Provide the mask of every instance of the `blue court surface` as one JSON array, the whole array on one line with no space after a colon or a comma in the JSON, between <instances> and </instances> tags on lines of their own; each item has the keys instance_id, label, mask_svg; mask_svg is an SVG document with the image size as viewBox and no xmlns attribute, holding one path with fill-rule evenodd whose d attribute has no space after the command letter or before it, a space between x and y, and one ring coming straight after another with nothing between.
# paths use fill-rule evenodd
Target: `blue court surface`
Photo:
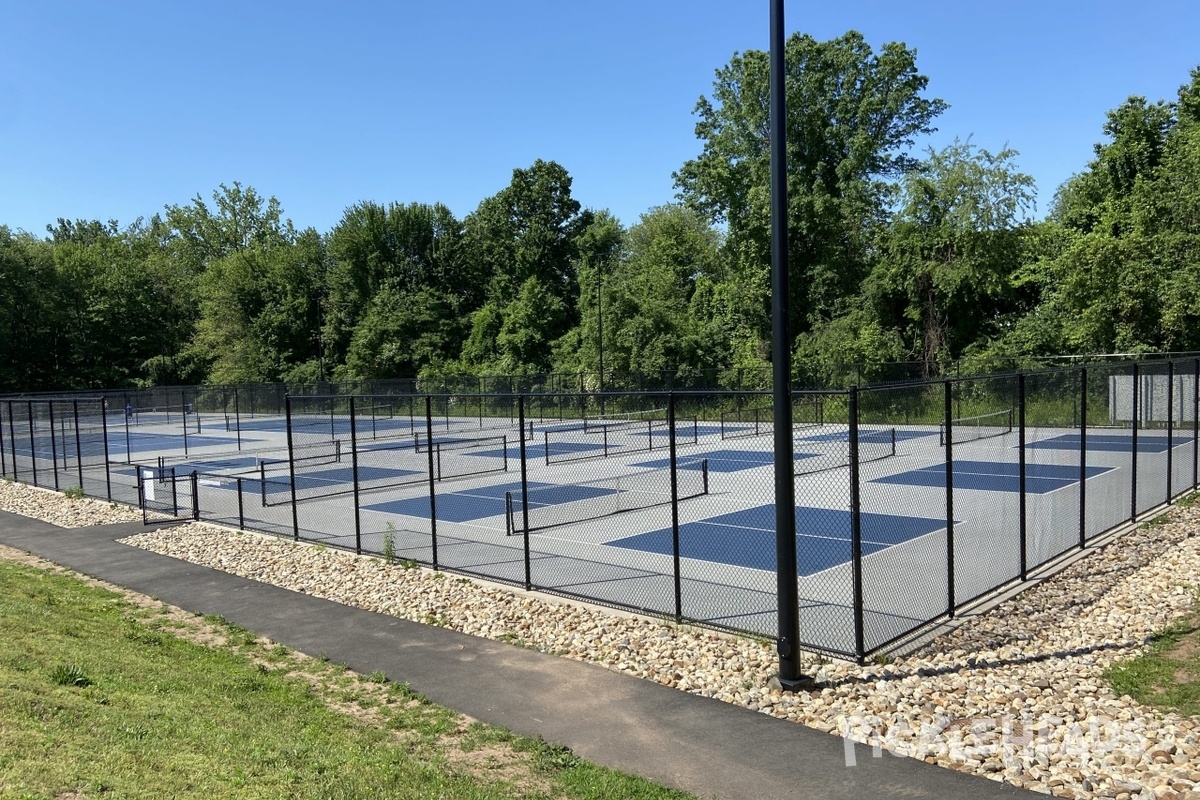
<instances>
[{"instance_id":1,"label":"blue court surface","mask_svg":"<svg viewBox=\"0 0 1200 800\"><path fill-rule=\"evenodd\" d=\"M436 501L437 519L455 522L464 522L503 514L506 510L505 501L506 493L512 492L514 509L521 509L521 482L513 482L438 495ZM528 487L533 497L529 507L562 504L616 493L616 489L604 487L550 484L529 481ZM369 510L425 518L429 517L429 498L423 496L381 503L363 507Z\"/></svg>"},{"instance_id":2,"label":"blue court surface","mask_svg":"<svg viewBox=\"0 0 1200 800\"><path fill-rule=\"evenodd\" d=\"M775 507L767 505L680 525L679 539L681 557L764 570L775 570ZM800 575L806 576L851 561L851 514L847 511L798 507L796 511L797 563ZM861 517L862 553L866 555L946 528L945 520L890 515L862 512ZM672 532L670 528L610 541L608 545L657 554L672 555Z\"/></svg>"},{"instance_id":3,"label":"blue court surface","mask_svg":"<svg viewBox=\"0 0 1200 800\"><path fill-rule=\"evenodd\" d=\"M1087 451L1132 453L1133 443L1132 434L1100 434L1088 433L1086 437ZM1081 435L1072 433L1025 444L1027 449L1072 450L1080 451ZM1169 449L1166 434L1157 432L1153 434L1139 433L1137 443L1138 453L1161 453ZM1177 447L1192 443L1192 437L1175 434L1171 440L1171 447Z\"/></svg>"},{"instance_id":4,"label":"blue court surface","mask_svg":"<svg viewBox=\"0 0 1200 800\"><path fill-rule=\"evenodd\" d=\"M977 490L1018 493L1020 489L1019 463L1009 462L953 461L953 480L955 489ZM1076 484L1079 480L1080 470L1079 466L1026 463L1026 492L1033 494L1044 494ZM945 463L875 479L870 482L889 484L938 488L944 488L946 477ZM1110 471L1111 467L1088 466L1085 473L1089 479Z\"/></svg>"}]
</instances>

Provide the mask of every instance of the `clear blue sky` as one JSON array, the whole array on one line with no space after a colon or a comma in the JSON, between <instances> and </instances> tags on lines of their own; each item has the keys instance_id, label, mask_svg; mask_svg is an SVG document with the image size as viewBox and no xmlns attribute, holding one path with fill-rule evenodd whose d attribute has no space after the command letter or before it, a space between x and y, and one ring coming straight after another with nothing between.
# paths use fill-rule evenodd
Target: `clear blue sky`
<instances>
[{"instance_id":1,"label":"clear blue sky","mask_svg":"<svg viewBox=\"0 0 1200 800\"><path fill-rule=\"evenodd\" d=\"M540 158L559 161L574 178L573 195L587 207L609 209L628 225L651 207L674 199L671 173L700 150L691 109L735 51L768 47L768 0L571 0L332 2L217 2L0 0L0 224L39 233L58 217L116 219L123 225L237 180L277 199L295 224L328 232L356 201L443 202L460 218L509 183L512 170ZM958 136L995 151L1007 144L1022 152L1017 164L1038 181L1038 214L1045 212L1059 183L1084 167L1101 135L1105 112L1132 94L1170 100L1200 60L1200 3L1195 0L975 0L793 2L787 8L787 28L825 40L857 28L875 48L895 40L917 49L918 68L929 77L929 93L950 103L931 144L941 145Z\"/></svg>"}]
</instances>

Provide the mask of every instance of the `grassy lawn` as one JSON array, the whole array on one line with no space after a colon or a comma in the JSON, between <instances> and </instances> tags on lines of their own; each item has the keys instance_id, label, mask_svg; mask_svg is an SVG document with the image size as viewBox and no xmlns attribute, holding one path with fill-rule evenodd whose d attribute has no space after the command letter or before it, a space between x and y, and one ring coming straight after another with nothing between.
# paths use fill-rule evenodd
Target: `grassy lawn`
<instances>
[{"instance_id":1,"label":"grassy lawn","mask_svg":"<svg viewBox=\"0 0 1200 800\"><path fill-rule=\"evenodd\" d=\"M308 658L217 619L194 617L158 604L136 605L120 595L84 584L70 575L0 560L0 798L174 797L319 798L680 798L688 796L581 761L568 751L465 720L382 675L358 676L325 660Z\"/></svg>"},{"instance_id":2,"label":"grassy lawn","mask_svg":"<svg viewBox=\"0 0 1200 800\"><path fill-rule=\"evenodd\" d=\"M1184 715L1200 715L1200 610L1158 634L1147 652L1136 658L1115 665L1108 670L1107 676L1117 695L1129 695L1139 702L1164 710L1173 709Z\"/></svg>"}]
</instances>

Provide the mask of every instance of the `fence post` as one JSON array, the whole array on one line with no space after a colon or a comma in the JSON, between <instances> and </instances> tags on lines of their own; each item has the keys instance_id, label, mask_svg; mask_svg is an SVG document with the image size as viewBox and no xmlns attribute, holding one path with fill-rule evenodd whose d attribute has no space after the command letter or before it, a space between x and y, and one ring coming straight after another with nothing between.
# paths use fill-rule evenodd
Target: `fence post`
<instances>
[{"instance_id":1,"label":"fence post","mask_svg":"<svg viewBox=\"0 0 1200 800\"><path fill-rule=\"evenodd\" d=\"M848 450L849 472L852 573L853 581L853 602L855 653L857 663L864 663L866 654L862 562L861 497L859 440L859 391L857 385L852 385L849 391L849 417Z\"/></svg>"},{"instance_id":2,"label":"fence post","mask_svg":"<svg viewBox=\"0 0 1200 800\"><path fill-rule=\"evenodd\" d=\"M48 414L50 438L51 450L51 458L54 488L57 492L60 488L58 475L57 446L57 438L55 432L55 420L54 415L53 400L46 401Z\"/></svg>"},{"instance_id":3,"label":"fence post","mask_svg":"<svg viewBox=\"0 0 1200 800\"><path fill-rule=\"evenodd\" d=\"M292 424L291 403L290 395L285 395L283 399L288 449L289 483L293 528L293 541L299 541L298 511L296 496L296 483L294 445ZM263 474L262 488L265 496L265 462L262 466Z\"/></svg>"},{"instance_id":4,"label":"fence post","mask_svg":"<svg viewBox=\"0 0 1200 800\"><path fill-rule=\"evenodd\" d=\"M1020 563L1020 579L1024 582L1027 578L1027 566L1028 562L1027 547L1027 463L1026 440L1026 375L1022 372L1017 375L1018 401L1019 497Z\"/></svg>"},{"instance_id":5,"label":"fence post","mask_svg":"<svg viewBox=\"0 0 1200 800\"><path fill-rule=\"evenodd\" d=\"M1200 485L1200 358L1197 358L1194 363L1193 386L1193 489Z\"/></svg>"},{"instance_id":6,"label":"fence post","mask_svg":"<svg viewBox=\"0 0 1200 800\"><path fill-rule=\"evenodd\" d=\"M532 590L529 526L527 463L525 438L521 435L520 442L522 516L524 563L524 585L526 590ZM525 416L525 399L522 393L518 398L518 418L520 429L524 430Z\"/></svg>"},{"instance_id":7,"label":"fence post","mask_svg":"<svg viewBox=\"0 0 1200 800\"><path fill-rule=\"evenodd\" d=\"M1133 365L1132 425L1131 442L1131 492L1130 521L1136 520L1137 515L1138 452L1138 436L1140 409L1140 377L1139 364L1135 361Z\"/></svg>"},{"instance_id":8,"label":"fence post","mask_svg":"<svg viewBox=\"0 0 1200 800\"><path fill-rule=\"evenodd\" d=\"M132 464L131 455L132 451L131 444L130 424L132 419L132 401L127 395L125 408L123 412L125 433L126 457L126 464Z\"/></svg>"},{"instance_id":9,"label":"fence post","mask_svg":"<svg viewBox=\"0 0 1200 800\"><path fill-rule=\"evenodd\" d=\"M3 406L0 406L0 476L7 477L7 456L5 450L4 423ZM11 400L7 404L11 406ZM11 408L10 409L10 417L11 415Z\"/></svg>"},{"instance_id":10,"label":"fence post","mask_svg":"<svg viewBox=\"0 0 1200 800\"><path fill-rule=\"evenodd\" d=\"M111 479L109 447L107 433L107 397L101 397L101 411L102 431L104 454L106 493L107 498L111 503L112 499Z\"/></svg>"},{"instance_id":11,"label":"fence post","mask_svg":"<svg viewBox=\"0 0 1200 800\"><path fill-rule=\"evenodd\" d=\"M190 480L192 497L192 512L191 516L194 521L200 520L200 506L198 494L198 474L196 470L193 470L190 476Z\"/></svg>"},{"instance_id":12,"label":"fence post","mask_svg":"<svg viewBox=\"0 0 1200 800\"><path fill-rule=\"evenodd\" d=\"M676 622L682 622L682 603L681 570L677 462L677 445L675 432L676 422L676 400L674 391L668 393L668 425L671 498L673 577Z\"/></svg>"},{"instance_id":13,"label":"fence post","mask_svg":"<svg viewBox=\"0 0 1200 800\"><path fill-rule=\"evenodd\" d=\"M13 466L13 480L18 482L18 467L14 417L13 412L13 400L8 402L10 444Z\"/></svg>"},{"instance_id":14,"label":"fence post","mask_svg":"<svg viewBox=\"0 0 1200 800\"><path fill-rule=\"evenodd\" d=\"M239 389L235 385L234 390L235 421L237 444L238 451L240 451L242 447L241 431L240 426L240 404Z\"/></svg>"},{"instance_id":15,"label":"fence post","mask_svg":"<svg viewBox=\"0 0 1200 800\"><path fill-rule=\"evenodd\" d=\"M356 412L355 398L352 394L349 399L351 450L353 493L355 540L355 553L362 554L361 535L360 494L357 445Z\"/></svg>"},{"instance_id":16,"label":"fence post","mask_svg":"<svg viewBox=\"0 0 1200 800\"><path fill-rule=\"evenodd\" d=\"M437 473L435 471L435 463L432 415L432 395L425 395L426 407L427 463L429 475L429 493L431 546L431 558L434 569L438 568L436 496Z\"/></svg>"},{"instance_id":17,"label":"fence post","mask_svg":"<svg viewBox=\"0 0 1200 800\"><path fill-rule=\"evenodd\" d=\"M185 457L188 453L188 425L187 412L186 391L181 389L181 422L183 431L184 451ZM169 413L169 405L168 407L168 415Z\"/></svg>"},{"instance_id":18,"label":"fence post","mask_svg":"<svg viewBox=\"0 0 1200 800\"><path fill-rule=\"evenodd\" d=\"M1080 487L1079 514L1079 545L1082 550L1086 545L1086 507L1088 408L1087 404L1088 394L1088 371L1086 366L1080 369L1080 375L1081 387L1079 399L1080 427L1080 471L1079 475Z\"/></svg>"},{"instance_id":19,"label":"fence post","mask_svg":"<svg viewBox=\"0 0 1200 800\"><path fill-rule=\"evenodd\" d=\"M33 481L32 485L37 486L38 484L37 472L36 443L33 414L33 401L28 401L27 406L30 447L31 461L31 469L33 477Z\"/></svg>"},{"instance_id":20,"label":"fence post","mask_svg":"<svg viewBox=\"0 0 1200 800\"><path fill-rule=\"evenodd\" d=\"M956 605L955 592L954 514L953 509L953 383L949 380L945 380L944 387L945 442L946 525L947 533L947 612L949 617L954 618Z\"/></svg>"},{"instance_id":21,"label":"fence post","mask_svg":"<svg viewBox=\"0 0 1200 800\"><path fill-rule=\"evenodd\" d=\"M79 429L79 418L78 399L72 399L73 410L75 437L77 461L77 469L79 480L80 489L83 493L84 484L82 454L80 430Z\"/></svg>"},{"instance_id":22,"label":"fence post","mask_svg":"<svg viewBox=\"0 0 1200 800\"><path fill-rule=\"evenodd\" d=\"M1167 427L1166 476L1166 500L1167 504L1171 503L1173 495L1173 434L1174 397L1173 393L1174 385L1174 361L1167 360L1168 372Z\"/></svg>"}]
</instances>

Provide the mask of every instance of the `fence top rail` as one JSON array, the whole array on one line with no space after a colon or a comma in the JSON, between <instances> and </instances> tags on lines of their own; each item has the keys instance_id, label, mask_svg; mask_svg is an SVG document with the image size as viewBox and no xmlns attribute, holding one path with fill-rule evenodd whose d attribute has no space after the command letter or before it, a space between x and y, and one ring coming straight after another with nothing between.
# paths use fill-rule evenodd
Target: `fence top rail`
<instances>
[{"instance_id":1,"label":"fence top rail","mask_svg":"<svg viewBox=\"0 0 1200 800\"><path fill-rule=\"evenodd\" d=\"M90 394L74 394L58 392L59 393L33 393L9 395L0 395L0 402L34 402L38 403L53 402L69 402L74 401L101 402L106 399L104 395Z\"/></svg>"},{"instance_id":2,"label":"fence top rail","mask_svg":"<svg viewBox=\"0 0 1200 800\"><path fill-rule=\"evenodd\" d=\"M672 396L680 398L742 397L751 396L772 397L771 389L715 389L711 390L677 390L581 392L450 392L414 393L410 395L372 395L352 394L330 395L286 395L289 399L299 401L330 401L345 402L352 398L356 400L393 400L397 397L414 397L420 399L428 397L434 400L468 397L498 398L514 400L518 398L535 399L549 398L560 399L580 399L593 398L616 399L631 397L659 398L664 400ZM847 396L850 389L817 389L798 388L790 390L793 397L825 396Z\"/></svg>"}]
</instances>

